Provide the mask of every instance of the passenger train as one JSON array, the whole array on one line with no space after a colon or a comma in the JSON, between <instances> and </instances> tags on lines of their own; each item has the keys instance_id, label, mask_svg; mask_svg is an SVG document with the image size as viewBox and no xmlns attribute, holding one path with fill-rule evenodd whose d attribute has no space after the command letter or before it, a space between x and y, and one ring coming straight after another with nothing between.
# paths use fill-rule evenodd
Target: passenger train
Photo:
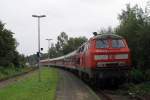
<instances>
[{"instance_id":1,"label":"passenger train","mask_svg":"<svg viewBox=\"0 0 150 100\"><path fill-rule=\"evenodd\" d=\"M94 82L99 80L110 79L122 80L127 79L131 66L130 50L127 44L127 41L122 37L118 35L114 34L100 34L102 35L98 35L94 36L76 50L66 55L56 58L51 59L41 60L41 64L44 65L48 65L57 66L63 68L69 69L74 71L78 73L78 75L84 79L93 81Z\"/></svg>"}]
</instances>

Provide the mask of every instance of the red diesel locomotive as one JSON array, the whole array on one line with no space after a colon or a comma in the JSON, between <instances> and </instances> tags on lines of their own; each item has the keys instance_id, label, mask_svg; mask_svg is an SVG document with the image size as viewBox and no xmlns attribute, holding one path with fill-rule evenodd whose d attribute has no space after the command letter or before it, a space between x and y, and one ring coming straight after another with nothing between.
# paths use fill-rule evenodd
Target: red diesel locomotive
<instances>
[{"instance_id":1,"label":"red diesel locomotive","mask_svg":"<svg viewBox=\"0 0 150 100\"><path fill-rule=\"evenodd\" d=\"M100 34L102 35L97 35L91 38L85 43L76 50L64 56L56 58L44 60L41 61L41 64L46 65L50 65L57 66L73 70L77 72L82 78L87 79L93 80L113 78L118 79L122 79L129 75L128 74L128 73L131 68L130 66L131 64L130 53L130 49L129 49L126 41L123 37L113 34Z\"/></svg>"}]
</instances>

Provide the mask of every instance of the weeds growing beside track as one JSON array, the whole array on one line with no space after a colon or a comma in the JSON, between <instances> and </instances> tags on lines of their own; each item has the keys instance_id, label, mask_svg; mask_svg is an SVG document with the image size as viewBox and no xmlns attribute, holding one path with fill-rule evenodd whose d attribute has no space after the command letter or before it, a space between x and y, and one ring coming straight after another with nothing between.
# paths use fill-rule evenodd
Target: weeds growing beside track
<instances>
[{"instance_id":1,"label":"weeds growing beside track","mask_svg":"<svg viewBox=\"0 0 150 100\"><path fill-rule=\"evenodd\" d=\"M31 70L33 70L33 68L31 67L20 68L16 68L6 67L7 68L3 67L0 67L0 80L11 77L18 74L30 71Z\"/></svg>"},{"instance_id":2,"label":"weeds growing beside track","mask_svg":"<svg viewBox=\"0 0 150 100\"><path fill-rule=\"evenodd\" d=\"M58 80L58 76L57 71L56 69L48 68L42 68L41 75L41 79L42 79L40 83L38 80L38 71L35 72L25 79L19 81L15 83L1 89L0 90L0 100L54 100L56 91L57 84Z\"/></svg>"}]
</instances>

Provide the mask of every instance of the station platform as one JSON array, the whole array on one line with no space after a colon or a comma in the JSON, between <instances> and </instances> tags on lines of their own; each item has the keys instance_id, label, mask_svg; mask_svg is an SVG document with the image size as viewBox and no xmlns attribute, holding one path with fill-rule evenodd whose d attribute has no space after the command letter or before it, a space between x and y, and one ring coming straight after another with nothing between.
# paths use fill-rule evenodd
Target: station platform
<instances>
[{"instance_id":1,"label":"station platform","mask_svg":"<svg viewBox=\"0 0 150 100\"><path fill-rule=\"evenodd\" d=\"M100 99L88 86L74 75L70 72L63 70L59 69L60 79L58 85L56 96L56 100L100 100Z\"/></svg>"}]
</instances>

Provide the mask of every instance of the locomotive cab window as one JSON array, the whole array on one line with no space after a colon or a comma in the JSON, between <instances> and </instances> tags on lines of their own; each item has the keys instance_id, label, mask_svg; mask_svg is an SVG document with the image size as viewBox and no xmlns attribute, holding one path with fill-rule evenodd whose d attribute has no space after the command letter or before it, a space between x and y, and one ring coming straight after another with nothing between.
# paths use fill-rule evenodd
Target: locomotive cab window
<instances>
[{"instance_id":1,"label":"locomotive cab window","mask_svg":"<svg viewBox=\"0 0 150 100\"><path fill-rule=\"evenodd\" d=\"M125 46L124 42L122 41L124 40L118 39L113 39L112 42L112 48L124 48Z\"/></svg>"},{"instance_id":2,"label":"locomotive cab window","mask_svg":"<svg viewBox=\"0 0 150 100\"><path fill-rule=\"evenodd\" d=\"M109 46L108 40L104 39L99 39L97 40L96 41L96 48L108 48Z\"/></svg>"},{"instance_id":3,"label":"locomotive cab window","mask_svg":"<svg viewBox=\"0 0 150 100\"><path fill-rule=\"evenodd\" d=\"M83 52L84 50L84 46L82 46L79 50L79 52Z\"/></svg>"}]
</instances>

